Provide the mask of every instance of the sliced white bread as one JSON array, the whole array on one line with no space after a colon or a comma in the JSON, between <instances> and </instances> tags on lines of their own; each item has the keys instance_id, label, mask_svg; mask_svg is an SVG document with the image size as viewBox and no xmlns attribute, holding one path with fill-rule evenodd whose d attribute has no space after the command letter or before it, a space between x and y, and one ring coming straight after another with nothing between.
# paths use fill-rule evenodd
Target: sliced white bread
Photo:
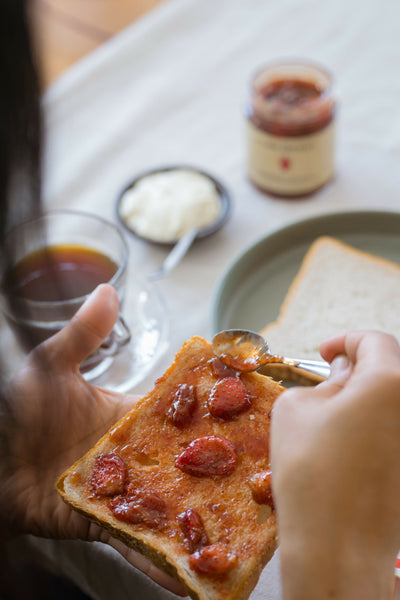
<instances>
[{"instance_id":1,"label":"sliced white bread","mask_svg":"<svg viewBox=\"0 0 400 600\"><path fill-rule=\"evenodd\" d=\"M263 480L256 479L269 467L269 430L271 409L282 388L269 378L256 373L229 376L229 381L244 386L249 399L248 408L228 420L210 415L209 397L213 387L227 375L222 364L218 365L208 342L198 337L192 337L182 348L165 374L157 380L155 387L88 452L60 477L56 487L65 501L78 512L103 527L130 546L152 559L156 565L175 577L186 587L189 595L196 600L244 600L248 598L264 566L273 555L277 542L276 516L269 497L258 497L264 490ZM218 435L234 448L238 462L230 472L216 474L208 471L201 476L184 472L176 464L176 459L192 441ZM207 541L202 540L201 550L216 546L227 550L236 560L235 567L224 575L199 573L190 566L194 550L187 547L186 533L181 529L180 518L188 510L197 512L203 522ZM143 510L147 519L160 517L160 526L146 525L146 521L119 520L110 507L116 501L125 507L125 497L131 502L132 487L137 510ZM193 386L196 405L187 422L170 421L171 408L177 408L179 403L178 388L183 385ZM102 473L113 487L115 482L119 485L116 471L113 480L112 462L119 468L123 462L126 468L124 489L101 492L93 488L93 481L102 481ZM101 456L106 460L103 472L96 467ZM203 466L218 459L208 455ZM195 456L197 467L201 452L200 447ZM227 399L229 410L235 398ZM155 494L160 501L153 506ZM140 505L142 499L153 503Z\"/></svg>"},{"instance_id":2,"label":"sliced white bread","mask_svg":"<svg viewBox=\"0 0 400 600\"><path fill-rule=\"evenodd\" d=\"M398 308L400 295L400 266L388 260L354 248L332 237L325 236L317 239L310 247L295 278L290 287L283 303L277 320L264 327L261 332L268 342L272 352L295 358L320 359L319 348L321 343L332 336L356 329L376 329L395 335L400 341L400 312ZM262 371L277 378L292 379L291 371L271 365Z\"/></svg>"}]
</instances>

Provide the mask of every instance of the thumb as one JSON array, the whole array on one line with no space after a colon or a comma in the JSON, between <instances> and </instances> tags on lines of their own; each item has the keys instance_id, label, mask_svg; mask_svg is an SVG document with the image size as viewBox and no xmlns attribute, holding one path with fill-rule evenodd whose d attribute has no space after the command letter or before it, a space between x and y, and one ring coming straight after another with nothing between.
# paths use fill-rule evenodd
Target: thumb
<instances>
[{"instance_id":1,"label":"thumb","mask_svg":"<svg viewBox=\"0 0 400 600\"><path fill-rule=\"evenodd\" d=\"M100 284L92 293L66 326L59 332L44 343L49 354L59 365L77 366L101 345L103 341L110 333L118 316L119 304L117 292L112 286L105 284Z\"/></svg>"},{"instance_id":2,"label":"thumb","mask_svg":"<svg viewBox=\"0 0 400 600\"><path fill-rule=\"evenodd\" d=\"M343 354L339 354L332 360L331 365L331 370L328 382L343 386L346 383L350 376L352 371L352 364L348 356Z\"/></svg>"},{"instance_id":3,"label":"thumb","mask_svg":"<svg viewBox=\"0 0 400 600\"><path fill-rule=\"evenodd\" d=\"M336 355L331 363L331 371L327 380L317 386L315 389L316 394L322 397L329 398L342 390L350 377L353 369L353 364L347 356L343 354Z\"/></svg>"}]
</instances>

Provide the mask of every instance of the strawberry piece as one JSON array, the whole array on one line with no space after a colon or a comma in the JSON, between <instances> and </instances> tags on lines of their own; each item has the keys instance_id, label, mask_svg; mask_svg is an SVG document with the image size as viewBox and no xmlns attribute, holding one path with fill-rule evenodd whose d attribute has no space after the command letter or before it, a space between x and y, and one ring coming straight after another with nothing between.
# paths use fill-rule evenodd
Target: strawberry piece
<instances>
[{"instance_id":1,"label":"strawberry piece","mask_svg":"<svg viewBox=\"0 0 400 600\"><path fill-rule=\"evenodd\" d=\"M175 459L175 466L190 475L200 477L215 477L229 475L235 468L237 461L236 453L233 444L226 438L219 436L206 436L192 441L180 455Z\"/></svg>"},{"instance_id":2,"label":"strawberry piece","mask_svg":"<svg viewBox=\"0 0 400 600\"><path fill-rule=\"evenodd\" d=\"M186 426L190 423L197 404L197 399L195 393L194 385L180 384L177 389L174 396L173 401L167 413L167 417L173 424L179 428L182 428Z\"/></svg>"},{"instance_id":3,"label":"strawberry piece","mask_svg":"<svg viewBox=\"0 0 400 600\"><path fill-rule=\"evenodd\" d=\"M235 568L238 562L238 558L236 554L228 549L226 545L219 543L202 548L189 556L189 566L198 573L213 578L222 578L234 568Z\"/></svg>"},{"instance_id":4,"label":"strawberry piece","mask_svg":"<svg viewBox=\"0 0 400 600\"><path fill-rule=\"evenodd\" d=\"M271 480L272 472L269 470L264 470L266 471L259 472L252 476L248 483L252 492L253 499L259 504L265 504L271 506L272 509L274 509L274 503L272 491L272 485Z\"/></svg>"},{"instance_id":5,"label":"strawberry piece","mask_svg":"<svg viewBox=\"0 0 400 600\"><path fill-rule=\"evenodd\" d=\"M180 514L177 518L184 536L184 542L190 554L209 544L208 537L205 530L203 522L198 512L194 509L191 508Z\"/></svg>"},{"instance_id":6,"label":"strawberry piece","mask_svg":"<svg viewBox=\"0 0 400 600\"><path fill-rule=\"evenodd\" d=\"M214 358L209 360L208 363L210 365L212 373L218 378L231 377L236 377L240 374L236 370L224 364L218 357L214 357Z\"/></svg>"},{"instance_id":7,"label":"strawberry piece","mask_svg":"<svg viewBox=\"0 0 400 600\"><path fill-rule=\"evenodd\" d=\"M98 496L112 496L123 492L127 477L127 468L122 458L117 453L109 453L107 454L100 454L97 458L93 468L89 483L93 493Z\"/></svg>"},{"instance_id":8,"label":"strawberry piece","mask_svg":"<svg viewBox=\"0 0 400 600\"><path fill-rule=\"evenodd\" d=\"M227 377L216 382L211 391L208 400L208 404L210 412L213 416L226 420L231 419L240 413L248 409L251 405L251 401L241 380L236 377Z\"/></svg>"},{"instance_id":9,"label":"strawberry piece","mask_svg":"<svg viewBox=\"0 0 400 600\"><path fill-rule=\"evenodd\" d=\"M152 529L160 529L167 523L167 509L165 501L156 493L135 488L132 485L128 487L127 495L114 497L110 500L109 507L116 518L127 523L145 526Z\"/></svg>"}]
</instances>

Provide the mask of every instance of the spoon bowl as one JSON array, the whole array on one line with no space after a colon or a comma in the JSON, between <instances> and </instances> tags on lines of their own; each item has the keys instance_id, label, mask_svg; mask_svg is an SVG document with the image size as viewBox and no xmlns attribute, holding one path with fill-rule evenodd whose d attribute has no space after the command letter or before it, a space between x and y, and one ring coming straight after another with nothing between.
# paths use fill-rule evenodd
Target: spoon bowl
<instances>
[{"instance_id":1,"label":"spoon bowl","mask_svg":"<svg viewBox=\"0 0 400 600\"><path fill-rule=\"evenodd\" d=\"M330 366L327 362L304 359L290 358L275 354L271 354L267 341L259 334L252 331L240 329L232 329L230 330L224 330L216 334L212 341L213 352L224 364L241 372L249 372L257 370L266 365L272 363L284 364L292 368L299 374L312 374L315 379L319 381L325 380L330 375Z\"/></svg>"}]
</instances>

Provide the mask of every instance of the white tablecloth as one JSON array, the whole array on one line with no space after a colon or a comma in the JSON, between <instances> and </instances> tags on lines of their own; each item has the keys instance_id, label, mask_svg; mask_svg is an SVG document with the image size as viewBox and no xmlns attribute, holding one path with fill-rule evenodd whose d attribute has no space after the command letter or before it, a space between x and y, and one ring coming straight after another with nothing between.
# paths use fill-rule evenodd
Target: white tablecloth
<instances>
[{"instance_id":1,"label":"white tablecloth","mask_svg":"<svg viewBox=\"0 0 400 600\"><path fill-rule=\"evenodd\" d=\"M192 164L217 175L232 191L234 207L232 218L220 233L195 244L181 264L168 277L157 284L168 306L172 326L168 351L135 391L147 392L155 378L161 374L185 339L194 334L210 337L210 307L216 283L233 258L260 237L291 222L316 214L361 208L398 210L400 203L400 4L395 0L337 0L328 3L317 0L168 0L69 70L45 95L48 140L45 164L45 202L48 207L85 209L115 221L116 194L136 173L154 167L177 163ZM256 191L246 178L243 112L251 74L263 63L286 57L309 59L324 64L335 76L340 99L337 135L337 178L312 198L292 201L272 199ZM169 598L169 594L152 585L102 546L68 542L40 542L41 550L75 578L93 596L100 599ZM157 268L167 253L163 248L147 245L133 238L129 240L131 252L131 278L138 270L146 275ZM278 565L275 557L262 576L251 600L280 599Z\"/></svg>"}]
</instances>

